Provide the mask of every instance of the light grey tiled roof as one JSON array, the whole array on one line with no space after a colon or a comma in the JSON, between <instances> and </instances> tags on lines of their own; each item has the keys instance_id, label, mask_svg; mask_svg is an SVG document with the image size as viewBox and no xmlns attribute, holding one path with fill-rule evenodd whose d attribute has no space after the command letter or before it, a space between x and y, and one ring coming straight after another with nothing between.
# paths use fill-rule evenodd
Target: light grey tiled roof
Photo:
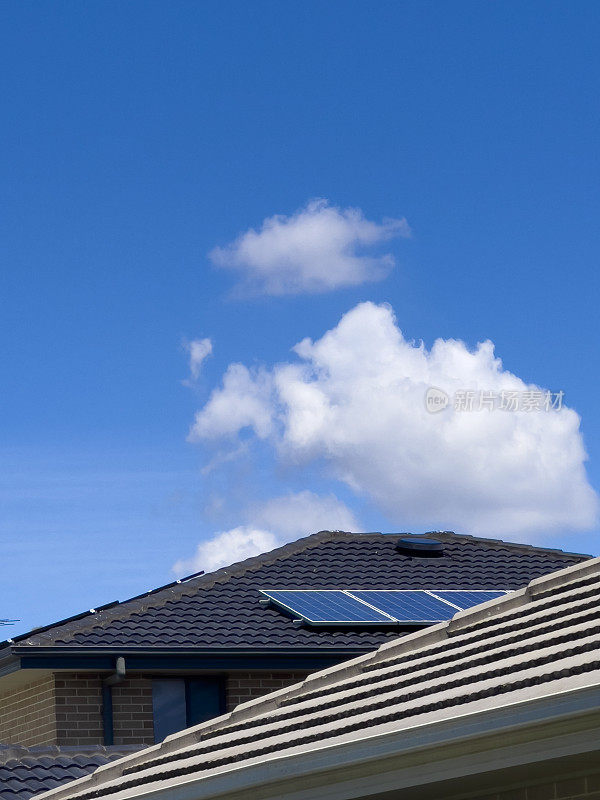
<instances>
[{"instance_id":1,"label":"light grey tiled roof","mask_svg":"<svg viewBox=\"0 0 600 800\"><path fill-rule=\"evenodd\" d=\"M600 685L600 559L594 559L535 580L525 588L456 615L451 621L382 645L376 652L312 675L302 683L237 708L232 713L170 737L164 743L116 763L49 796L57 798L125 798L212 777L295 756L341 746L368 737L371 743L391 734L503 708Z\"/></svg>"}]
</instances>

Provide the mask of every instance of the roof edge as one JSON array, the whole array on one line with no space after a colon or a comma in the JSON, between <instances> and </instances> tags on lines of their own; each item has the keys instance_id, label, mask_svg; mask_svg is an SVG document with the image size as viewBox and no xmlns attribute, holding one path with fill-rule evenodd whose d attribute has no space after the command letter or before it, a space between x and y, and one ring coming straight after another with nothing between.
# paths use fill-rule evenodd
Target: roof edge
<instances>
[{"instance_id":1,"label":"roof edge","mask_svg":"<svg viewBox=\"0 0 600 800\"><path fill-rule=\"evenodd\" d=\"M0 653L27 639L79 621L87 622L90 616L103 623L119 617L123 607L127 604L127 613L160 607L173 598L176 589L178 596L194 593L184 589L199 586L208 588L231 577L240 575L251 569L257 569L281 558L286 558L328 540L337 538L351 533L342 531L321 531L285 544L273 550L262 553L211 572L202 571L193 575L121 601L116 601L72 615L59 621L38 627L0 643Z\"/></svg>"}]
</instances>

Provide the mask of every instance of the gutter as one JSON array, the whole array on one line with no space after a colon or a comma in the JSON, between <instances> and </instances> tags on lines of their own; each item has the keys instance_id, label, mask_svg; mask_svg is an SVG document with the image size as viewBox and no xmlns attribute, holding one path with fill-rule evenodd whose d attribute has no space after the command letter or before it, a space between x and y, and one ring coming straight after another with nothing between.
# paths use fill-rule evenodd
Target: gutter
<instances>
[{"instance_id":1,"label":"gutter","mask_svg":"<svg viewBox=\"0 0 600 800\"><path fill-rule=\"evenodd\" d=\"M365 652L374 652L374 645L365 645L365 647L352 647L334 648L318 647L307 649L296 647L266 648L262 649L249 647L241 648L232 647L228 648L184 648L178 649L170 647L163 648L157 647L153 648L130 646L119 646L118 652L140 655L197 655L203 656L214 655L257 655L261 656L278 655L340 655L350 652L361 654ZM51 646L13 646L12 655L101 655L114 654L116 649L112 646L88 648L49 645Z\"/></svg>"},{"instance_id":2,"label":"gutter","mask_svg":"<svg viewBox=\"0 0 600 800\"><path fill-rule=\"evenodd\" d=\"M342 661L373 652L372 648L332 649L316 649L304 650L296 648L259 651L244 649L209 650L205 649L191 650L187 648L180 650L166 649L130 648L111 649L91 651L62 649L58 651L53 648L20 651L16 654L20 659L20 669L69 670L73 671L90 670L108 673L113 671L116 657L120 655L127 657L128 669L138 671L171 671L227 672L233 670L269 670L278 669L284 671L305 670L310 672L334 666Z\"/></svg>"}]
</instances>

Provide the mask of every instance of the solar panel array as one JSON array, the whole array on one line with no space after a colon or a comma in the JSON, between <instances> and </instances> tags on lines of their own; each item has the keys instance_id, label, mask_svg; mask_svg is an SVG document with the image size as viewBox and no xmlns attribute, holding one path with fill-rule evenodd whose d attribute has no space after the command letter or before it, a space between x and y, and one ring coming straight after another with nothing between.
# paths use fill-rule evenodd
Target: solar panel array
<instances>
[{"instance_id":1,"label":"solar panel array","mask_svg":"<svg viewBox=\"0 0 600 800\"><path fill-rule=\"evenodd\" d=\"M506 590L349 590L282 590L260 590L267 601L294 618L313 625L373 625L428 624L446 621L459 611L504 595Z\"/></svg>"},{"instance_id":2,"label":"solar panel array","mask_svg":"<svg viewBox=\"0 0 600 800\"><path fill-rule=\"evenodd\" d=\"M367 605L347 592L340 590L276 590L262 592L277 605L298 615L298 617L314 623L341 622L387 623L391 621L388 615Z\"/></svg>"},{"instance_id":3,"label":"solar panel array","mask_svg":"<svg viewBox=\"0 0 600 800\"><path fill-rule=\"evenodd\" d=\"M400 591L372 590L351 592L359 599L374 606L388 614L395 620L401 622L426 622L439 621L448 619L456 612L456 608L451 607L448 603L425 591L418 590L410 591Z\"/></svg>"}]
</instances>

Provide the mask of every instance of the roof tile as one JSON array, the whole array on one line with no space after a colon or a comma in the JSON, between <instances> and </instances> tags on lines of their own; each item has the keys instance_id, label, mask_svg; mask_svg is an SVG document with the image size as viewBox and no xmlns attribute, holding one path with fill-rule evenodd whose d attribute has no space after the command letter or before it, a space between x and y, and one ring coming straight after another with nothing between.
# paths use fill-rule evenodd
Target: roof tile
<instances>
[{"instance_id":1,"label":"roof tile","mask_svg":"<svg viewBox=\"0 0 600 800\"><path fill-rule=\"evenodd\" d=\"M397 636L397 630L327 630L295 627L276 610L259 605L260 588L377 588L382 589L441 588L519 588L534 578L581 561L585 556L529 546L439 532L433 535L444 542L445 552L442 558L412 558L395 551L397 535L321 532L266 554L159 591L21 638L17 647L117 648L137 647L186 648L343 648L350 647L370 649Z\"/></svg>"},{"instance_id":2,"label":"roof tile","mask_svg":"<svg viewBox=\"0 0 600 800\"><path fill-rule=\"evenodd\" d=\"M126 746L104 747L92 747L83 752L73 748L62 748L55 746L39 746L28 748L17 745L0 745L0 800L28 800L33 796L57 787L95 771L98 767L141 748Z\"/></svg>"}]
</instances>

